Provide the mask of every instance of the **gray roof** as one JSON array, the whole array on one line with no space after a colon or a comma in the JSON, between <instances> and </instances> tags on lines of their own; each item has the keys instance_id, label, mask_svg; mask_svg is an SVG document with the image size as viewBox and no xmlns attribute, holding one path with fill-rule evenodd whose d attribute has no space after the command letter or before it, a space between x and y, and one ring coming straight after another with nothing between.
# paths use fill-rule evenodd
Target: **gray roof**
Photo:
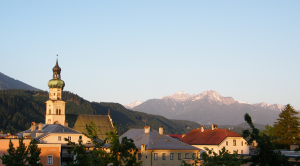
<instances>
[{"instance_id":1,"label":"gray roof","mask_svg":"<svg viewBox=\"0 0 300 166\"><path fill-rule=\"evenodd\" d=\"M60 124L43 124L42 127L42 131L38 131L38 125L37 125L35 130L33 131L31 131L31 129L26 130L22 132L16 134L31 133L49 133L47 132L52 133L68 133L81 134L81 133L68 127L64 126Z\"/></svg>"},{"instance_id":2,"label":"gray roof","mask_svg":"<svg viewBox=\"0 0 300 166\"><path fill-rule=\"evenodd\" d=\"M152 131L151 129L150 133L145 134L144 131L144 129L131 129L125 133L121 136L120 137L119 139L120 143L123 137L131 138L134 142L137 148L140 149L142 144L145 144L146 149L157 150L162 149L167 150L165 149L172 150L200 150L200 149L182 142L178 140L167 136L162 134L161 136L157 131Z\"/></svg>"},{"instance_id":3,"label":"gray roof","mask_svg":"<svg viewBox=\"0 0 300 166\"><path fill-rule=\"evenodd\" d=\"M24 135L22 134L29 135L37 133L44 133L40 135L34 138L34 139L39 140L44 137L50 135L52 133L58 133L75 134L81 134L81 133L68 127L64 126L60 124L43 124L42 127L42 131L38 131L38 124L33 132L31 129L29 129L19 133L17 133L17 135L22 136Z\"/></svg>"}]
</instances>

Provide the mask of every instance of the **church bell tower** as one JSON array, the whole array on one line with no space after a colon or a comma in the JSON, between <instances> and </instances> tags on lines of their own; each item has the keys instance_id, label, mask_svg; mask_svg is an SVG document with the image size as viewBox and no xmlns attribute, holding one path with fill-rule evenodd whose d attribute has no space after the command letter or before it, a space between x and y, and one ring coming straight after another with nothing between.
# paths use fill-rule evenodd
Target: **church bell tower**
<instances>
[{"instance_id":1,"label":"church bell tower","mask_svg":"<svg viewBox=\"0 0 300 166\"><path fill-rule=\"evenodd\" d=\"M56 64L53 68L53 78L48 82L49 92L49 98L46 102L46 109L45 124L58 124L65 125L65 103L62 99L62 91L65 85L65 84L63 80L61 80L61 74L60 76L61 70L61 69L58 64L58 60L57 58Z\"/></svg>"}]
</instances>

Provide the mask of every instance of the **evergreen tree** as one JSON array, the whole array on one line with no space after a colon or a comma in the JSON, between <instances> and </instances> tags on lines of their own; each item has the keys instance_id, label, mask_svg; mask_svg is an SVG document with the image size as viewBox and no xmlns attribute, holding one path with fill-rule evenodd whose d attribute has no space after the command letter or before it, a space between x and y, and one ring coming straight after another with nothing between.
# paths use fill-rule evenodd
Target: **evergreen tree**
<instances>
[{"instance_id":1,"label":"evergreen tree","mask_svg":"<svg viewBox=\"0 0 300 166\"><path fill-rule=\"evenodd\" d=\"M273 135L274 131L274 127L267 124L268 125L266 125L264 130L262 130L262 134L263 133L270 137L271 141L273 141L274 140Z\"/></svg>"},{"instance_id":2,"label":"evergreen tree","mask_svg":"<svg viewBox=\"0 0 300 166\"><path fill-rule=\"evenodd\" d=\"M299 138L298 134L300 133L300 129L298 128L300 124L299 119L300 121L300 118L296 116L300 113L296 111L295 110L290 104L287 104L285 108L279 115L279 119L277 119L278 121L274 123L274 130L273 135L274 139L274 143L276 143L276 144L287 148L290 144L299 143Z\"/></svg>"},{"instance_id":3,"label":"evergreen tree","mask_svg":"<svg viewBox=\"0 0 300 166\"><path fill-rule=\"evenodd\" d=\"M19 139L19 145L16 149L11 141L11 139L9 143L9 149L7 150L8 154L3 154L1 158L3 164L7 166L42 166L41 162L40 164L39 162L40 158L39 156L41 152L41 150L42 149L38 148L36 140L32 140L27 148L23 142L24 138L23 137Z\"/></svg>"},{"instance_id":4,"label":"evergreen tree","mask_svg":"<svg viewBox=\"0 0 300 166\"><path fill-rule=\"evenodd\" d=\"M28 161L29 166L41 166L44 164L40 163L40 158L39 156L41 152L41 150L42 149L38 148L37 142L34 138L30 143L28 147L29 154Z\"/></svg>"},{"instance_id":5,"label":"evergreen tree","mask_svg":"<svg viewBox=\"0 0 300 166\"><path fill-rule=\"evenodd\" d=\"M275 145L270 141L270 137L263 133L259 133L259 130L253 125L252 120L249 114L246 113L244 117L246 122L248 123L251 129L251 133L250 130L244 130L242 135L245 140L246 138L248 146L249 145L253 144L254 139L258 144L256 148L257 152L257 154L252 156L248 159L245 161L250 162L251 162L250 166L257 166L255 165L262 166L283 166L281 165L287 166L291 165L288 161L288 157L283 155L282 155L280 151L276 150Z\"/></svg>"},{"instance_id":6,"label":"evergreen tree","mask_svg":"<svg viewBox=\"0 0 300 166\"><path fill-rule=\"evenodd\" d=\"M5 164L7 166L17 166L15 165L21 166L25 166L27 161L27 157L29 153L28 152L27 148L23 142L23 137L19 139L19 145L17 149L16 149L10 139L9 145L9 149L7 150L8 154L8 155L3 154L1 158L3 164Z\"/></svg>"}]
</instances>

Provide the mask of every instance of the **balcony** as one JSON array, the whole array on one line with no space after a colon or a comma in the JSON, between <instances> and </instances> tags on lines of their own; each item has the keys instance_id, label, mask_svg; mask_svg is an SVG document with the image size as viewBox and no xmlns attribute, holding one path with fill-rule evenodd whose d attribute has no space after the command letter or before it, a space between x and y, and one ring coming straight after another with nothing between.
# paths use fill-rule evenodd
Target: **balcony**
<instances>
[{"instance_id":1,"label":"balcony","mask_svg":"<svg viewBox=\"0 0 300 166\"><path fill-rule=\"evenodd\" d=\"M73 159L74 155L73 153L61 153L61 158L64 159Z\"/></svg>"}]
</instances>

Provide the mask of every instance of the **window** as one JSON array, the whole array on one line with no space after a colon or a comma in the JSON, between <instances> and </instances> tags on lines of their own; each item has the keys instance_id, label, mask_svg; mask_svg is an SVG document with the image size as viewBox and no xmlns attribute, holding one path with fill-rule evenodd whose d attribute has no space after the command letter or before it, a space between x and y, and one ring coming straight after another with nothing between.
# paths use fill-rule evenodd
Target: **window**
<instances>
[{"instance_id":1,"label":"window","mask_svg":"<svg viewBox=\"0 0 300 166\"><path fill-rule=\"evenodd\" d=\"M68 140L72 141L71 140L71 136L68 136Z\"/></svg>"},{"instance_id":2,"label":"window","mask_svg":"<svg viewBox=\"0 0 300 166\"><path fill-rule=\"evenodd\" d=\"M189 153L185 153L185 157L186 159L189 158Z\"/></svg>"},{"instance_id":3,"label":"window","mask_svg":"<svg viewBox=\"0 0 300 166\"><path fill-rule=\"evenodd\" d=\"M158 153L154 153L154 160L158 160Z\"/></svg>"},{"instance_id":4,"label":"window","mask_svg":"<svg viewBox=\"0 0 300 166\"><path fill-rule=\"evenodd\" d=\"M175 154L171 153L170 154L170 160L173 160L173 155Z\"/></svg>"},{"instance_id":5,"label":"window","mask_svg":"<svg viewBox=\"0 0 300 166\"><path fill-rule=\"evenodd\" d=\"M142 156L141 153L138 153L138 160L140 161Z\"/></svg>"},{"instance_id":6,"label":"window","mask_svg":"<svg viewBox=\"0 0 300 166\"><path fill-rule=\"evenodd\" d=\"M241 146L243 146L243 141L241 141Z\"/></svg>"},{"instance_id":7,"label":"window","mask_svg":"<svg viewBox=\"0 0 300 166\"><path fill-rule=\"evenodd\" d=\"M61 109L59 109L59 115L61 115Z\"/></svg>"},{"instance_id":8,"label":"window","mask_svg":"<svg viewBox=\"0 0 300 166\"><path fill-rule=\"evenodd\" d=\"M228 141L226 141L226 146L228 146Z\"/></svg>"},{"instance_id":9,"label":"window","mask_svg":"<svg viewBox=\"0 0 300 166\"><path fill-rule=\"evenodd\" d=\"M47 165L53 165L53 156L47 156Z\"/></svg>"},{"instance_id":10,"label":"window","mask_svg":"<svg viewBox=\"0 0 300 166\"><path fill-rule=\"evenodd\" d=\"M193 153L192 158L196 158L196 153Z\"/></svg>"},{"instance_id":11,"label":"window","mask_svg":"<svg viewBox=\"0 0 300 166\"><path fill-rule=\"evenodd\" d=\"M241 154L243 154L243 150L241 150Z\"/></svg>"},{"instance_id":12,"label":"window","mask_svg":"<svg viewBox=\"0 0 300 166\"><path fill-rule=\"evenodd\" d=\"M49 109L49 113L47 114L51 115L51 109Z\"/></svg>"},{"instance_id":13,"label":"window","mask_svg":"<svg viewBox=\"0 0 300 166\"><path fill-rule=\"evenodd\" d=\"M61 136L58 136L58 141L61 141Z\"/></svg>"},{"instance_id":14,"label":"window","mask_svg":"<svg viewBox=\"0 0 300 166\"><path fill-rule=\"evenodd\" d=\"M51 119L48 119L48 124L51 124Z\"/></svg>"},{"instance_id":15,"label":"window","mask_svg":"<svg viewBox=\"0 0 300 166\"><path fill-rule=\"evenodd\" d=\"M178 160L181 160L181 153L178 153Z\"/></svg>"},{"instance_id":16,"label":"window","mask_svg":"<svg viewBox=\"0 0 300 166\"><path fill-rule=\"evenodd\" d=\"M233 142L233 146L236 146L236 140L234 138Z\"/></svg>"},{"instance_id":17,"label":"window","mask_svg":"<svg viewBox=\"0 0 300 166\"><path fill-rule=\"evenodd\" d=\"M166 160L166 153L162 153L162 160Z\"/></svg>"},{"instance_id":18,"label":"window","mask_svg":"<svg viewBox=\"0 0 300 166\"><path fill-rule=\"evenodd\" d=\"M58 109L56 109L56 115L58 115Z\"/></svg>"}]
</instances>

